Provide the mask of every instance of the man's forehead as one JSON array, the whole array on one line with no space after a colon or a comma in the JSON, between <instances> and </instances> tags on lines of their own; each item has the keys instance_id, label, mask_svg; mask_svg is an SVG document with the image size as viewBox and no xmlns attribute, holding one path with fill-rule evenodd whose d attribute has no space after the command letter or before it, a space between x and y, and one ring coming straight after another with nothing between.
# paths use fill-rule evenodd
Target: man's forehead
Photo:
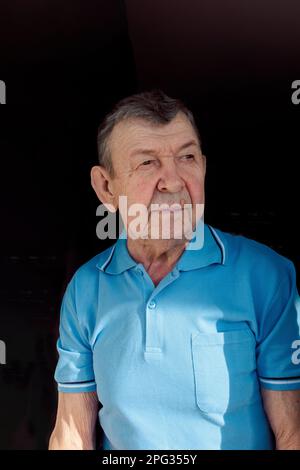
<instances>
[{"instance_id":1,"label":"man's forehead","mask_svg":"<svg viewBox=\"0 0 300 470\"><path fill-rule=\"evenodd\" d=\"M174 146L183 144L189 141L198 141L195 130L186 116L182 113L178 113L176 117L173 120L166 124L154 124L145 120L140 118L128 119L122 121L115 126L111 135L111 143L112 149L120 146L129 151L152 144L156 145L172 143Z\"/></svg>"}]
</instances>

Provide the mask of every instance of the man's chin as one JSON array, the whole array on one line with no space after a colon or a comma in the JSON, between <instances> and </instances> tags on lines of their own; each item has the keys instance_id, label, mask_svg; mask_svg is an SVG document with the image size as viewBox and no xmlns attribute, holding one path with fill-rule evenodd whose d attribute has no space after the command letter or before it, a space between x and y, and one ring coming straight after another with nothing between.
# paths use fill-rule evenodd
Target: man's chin
<instances>
[{"instance_id":1,"label":"man's chin","mask_svg":"<svg viewBox=\"0 0 300 470\"><path fill-rule=\"evenodd\" d=\"M184 234L179 236L175 236L174 234L165 234L159 233L161 234L145 234L140 234L140 236L136 236L136 234L134 239L138 239L151 242L156 242L162 244L168 244L172 245L188 243L192 237L192 235L190 238Z\"/></svg>"}]
</instances>

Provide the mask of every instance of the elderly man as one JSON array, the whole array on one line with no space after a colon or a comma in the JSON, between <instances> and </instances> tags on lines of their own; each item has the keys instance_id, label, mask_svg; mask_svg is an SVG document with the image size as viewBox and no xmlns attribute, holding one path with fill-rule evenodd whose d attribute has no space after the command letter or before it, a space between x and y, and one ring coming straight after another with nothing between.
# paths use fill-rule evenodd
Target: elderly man
<instances>
[{"instance_id":1,"label":"elderly man","mask_svg":"<svg viewBox=\"0 0 300 470\"><path fill-rule=\"evenodd\" d=\"M49 449L92 449L99 447L95 441L95 426L100 404L99 420L103 431L103 449L300 449L300 310L293 263L266 246L244 237L230 234L206 225L196 209L203 206L206 160L201 150L201 141L192 114L180 100L170 98L158 89L126 98L117 104L99 129L98 142L100 165L92 167L91 176L92 185L100 201L112 212L119 208L124 224L123 235L110 247L86 263L77 270L67 287L61 307L60 336L57 344L60 355L55 374L59 393L57 419L50 441ZM137 203L145 208L148 217L139 237L130 230L134 212L129 210ZM181 237L175 236L184 220L185 206L189 207L190 230L181 230ZM164 236L163 219L167 214L172 223L168 236ZM126 197L127 211L120 207L120 197ZM158 236L151 236L155 227Z\"/></svg>"}]
</instances>

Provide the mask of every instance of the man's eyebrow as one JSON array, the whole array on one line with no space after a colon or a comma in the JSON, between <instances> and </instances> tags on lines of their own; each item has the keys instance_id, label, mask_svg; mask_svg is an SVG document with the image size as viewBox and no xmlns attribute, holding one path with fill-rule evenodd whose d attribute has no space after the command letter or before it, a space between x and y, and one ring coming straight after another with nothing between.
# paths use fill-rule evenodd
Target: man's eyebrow
<instances>
[{"instance_id":1,"label":"man's eyebrow","mask_svg":"<svg viewBox=\"0 0 300 470\"><path fill-rule=\"evenodd\" d=\"M132 157L138 155L154 155L156 154L156 150L154 149L137 148L132 152L130 156ZM197 146L198 148L199 144L194 140L192 140L187 142L182 145L177 149L176 153L181 151L185 149L186 148L193 146Z\"/></svg>"},{"instance_id":2,"label":"man's eyebrow","mask_svg":"<svg viewBox=\"0 0 300 470\"><path fill-rule=\"evenodd\" d=\"M191 146L197 146L198 148L199 144L194 140L190 140L192 141L189 141L185 143L177 149L177 153L178 152L182 150Z\"/></svg>"}]
</instances>

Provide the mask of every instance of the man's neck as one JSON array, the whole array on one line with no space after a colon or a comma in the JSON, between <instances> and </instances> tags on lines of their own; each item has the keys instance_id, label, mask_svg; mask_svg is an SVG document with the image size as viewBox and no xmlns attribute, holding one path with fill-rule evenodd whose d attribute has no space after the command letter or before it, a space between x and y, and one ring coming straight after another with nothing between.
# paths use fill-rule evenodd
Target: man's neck
<instances>
[{"instance_id":1,"label":"man's neck","mask_svg":"<svg viewBox=\"0 0 300 470\"><path fill-rule=\"evenodd\" d=\"M188 242L185 240L141 240L143 239L135 240L128 238L127 241L127 249L134 260L142 264L156 285L167 273L171 271L185 249Z\"/></svg>"}]
</instances>

